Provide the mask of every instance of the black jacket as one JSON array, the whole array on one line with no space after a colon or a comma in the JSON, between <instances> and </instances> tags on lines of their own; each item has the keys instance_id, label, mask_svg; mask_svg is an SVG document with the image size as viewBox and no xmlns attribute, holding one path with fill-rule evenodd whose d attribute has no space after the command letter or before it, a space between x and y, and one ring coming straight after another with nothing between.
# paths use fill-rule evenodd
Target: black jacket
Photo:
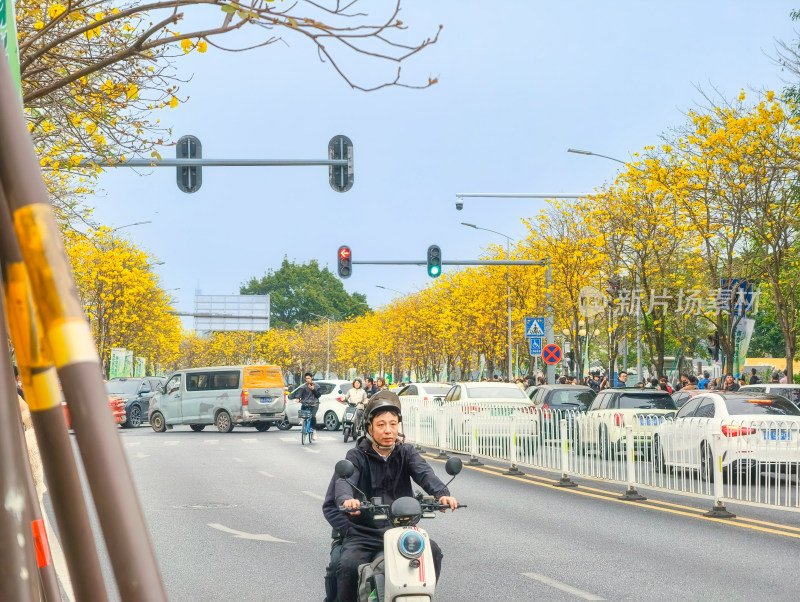
<instances>
[{"instance_id":1,"label":"black jacket","mask_svg":"<svg viewBox=\"0 0 800 602\"><path fill-rule=\"evenodd\" d=\"M363 483L366 487L364 491L368 498L381 496L384 504L390 504L399 497L413 496L411 479L428 493L437 499L444 495L451 495L445 485L435 474L432 468L411 444L400 444L394 449L386 460L376 452L368 440L362 437L356 446L348 451L346 457L355 467L355 471L349 480L359 486ZM358 516L346 515L337 510L344 501L354 498L362 498L347 481L334 475L333 490L329 487L323 506L323 513L330 524L338 531L342 532L342 524L338 517L333 517L334 511L345 517L349 524L344 533L352 532L379 537L391 526L388 521L375 522L366 512ZM361 471L364 461L369 463L369 480L361 479Z\"/></svg>"},{"instance_id":2,"label":"black jacket","mask_svg":"<svg viewBox=\"0 0 800 602\"><path fill-rule=\"evenodd\" d=\"M308 384L304 384L300 390L298 395L298 399L304 409L309 406L315 405L322 393L319 383L312 383L315 385L313 390L308 387Z\"/></svg>"}]
</instances>

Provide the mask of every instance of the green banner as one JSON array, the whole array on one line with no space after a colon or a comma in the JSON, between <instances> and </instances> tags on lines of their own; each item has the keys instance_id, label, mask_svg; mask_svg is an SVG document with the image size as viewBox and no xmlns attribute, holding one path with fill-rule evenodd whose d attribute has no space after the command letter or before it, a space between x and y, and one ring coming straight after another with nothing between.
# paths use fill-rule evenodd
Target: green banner
<instances>
[{"instance_id":1,"label":"green banner","mask_svg":"<svg viewBox=\"0 0 800 602\"><path fill-rule=\"evenodd\" d=\"M111 379L125 376L124 370L124 366L126 351L124 348L111 348L110 363L108 378Z\"/></svg>"},{"instance_id":2,"label":"green banner","mask_svg":"<svg viewBox=\"0 0 800 602\"><path fill-rule=\"evenodd\" d=\"M146 372L146 358L137 356L135 358L134 371L133 377L144 377Z\"/></svg>"},{"instance_id":3,"label":"green banner","mask_svg":"<svg viewBox=\"0 0 800 602\"><path fill-rule=\"evenodd\" d=\"M5 52L9 59L9 63L20 98L22 97L20 74L20 67L14 5L13 0L0 0L0 38L2 41Z\"/></svg>"}]
</instances>

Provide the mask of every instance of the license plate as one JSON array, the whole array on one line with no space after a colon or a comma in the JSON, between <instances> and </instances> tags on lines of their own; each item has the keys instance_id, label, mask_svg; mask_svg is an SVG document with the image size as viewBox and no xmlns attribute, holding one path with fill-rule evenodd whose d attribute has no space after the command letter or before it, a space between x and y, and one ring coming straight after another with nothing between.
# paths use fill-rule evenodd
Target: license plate
<instances>
[{"instance_id":1,"label":"license plate","mask_svg":"<svg viewBox=\"0 0 800 602\"><path fill-rule=\"evenodd\" d=\"M642 426L652 426L661 424L663 420L661 418L653 417L639 417L639 424Z\"/></svg>"},{"instance_id":2,"label":"license plate","mask_svg":"<svg viewBox=\"0 0 800 602\"><path fill-rule=\"evenodd\" d=\"M259 397L261 398L256 398L258 402L264 404L271 403L273 400L273 398L269 397Z\"/></svg>"},{"instance_id":3,"label":"license plate","mask_svg":"<svg viewBox=\"0 0 800 602\"><path fill-rule=\"evenodd\" d=\"M786 430L768 430L763 432L764 440L781 441L786 441L791 439L790 431Z\"/></svg>"}]
</instances>

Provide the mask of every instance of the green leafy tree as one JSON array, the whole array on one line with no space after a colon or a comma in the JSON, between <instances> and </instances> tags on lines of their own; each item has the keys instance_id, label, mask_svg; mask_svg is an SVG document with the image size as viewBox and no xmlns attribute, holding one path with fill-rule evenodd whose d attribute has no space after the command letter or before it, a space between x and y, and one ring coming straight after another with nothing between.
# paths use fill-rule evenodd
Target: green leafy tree
<instances>
[{"instance_id":1,"label":"green leafy tree","mask_svg":"<svg viewBox=\"0 0 800 602\"><path fill-rule=\"evenodd\" d=\"M328 316L338 320L365 315L369 310L365 295L358 293L349 294L338 279L327 268L321 269L315 259L307 264L297 264L284 259L279 270L275 271L271 270L261 279L252 278L248 283L240 288L240 294L271 295L271 323L273 327L293 328L301 324L318 321L320 316Z\"/></svg>"}]
</instances>

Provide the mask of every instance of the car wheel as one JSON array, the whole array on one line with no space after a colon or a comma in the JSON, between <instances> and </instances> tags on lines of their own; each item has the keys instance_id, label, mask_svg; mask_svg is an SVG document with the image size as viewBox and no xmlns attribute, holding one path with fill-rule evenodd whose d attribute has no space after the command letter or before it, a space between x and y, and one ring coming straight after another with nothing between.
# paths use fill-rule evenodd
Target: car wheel
<instances>
[{"instance_id":1,"label":"car wheel","mask_svg":"<svg viewBox=\"0 0 800 602\"><path fill-rule=\"evenodd\" d=\"M259 432L264 432L268 430L272 424L264 422L260 422L255 425L255 429Z\"/></svg>"},{"instance_id":2,"label":"car wheel","mask_svg":"<svg viewBox=\"0 0 800 602\"><path fill-rule=\"evenodd\" d=\"M598 433L598 445L600 448L600 455L602 459L611 459L612 457L611 442L607 430L601 427Z\"/></svg>"},{"instance_id":3,"label":"car wheel","mask_svg":"<svg viewBox=\"0 0 800 602\"><path fill-rule=\"evenodd\" d=\"M662 473L666 471L666 466L665 462L664 453L658 436L653 437L652 451L653 459L655 467L655 472Z\"/></svg>"},{"instance_id":4,"label":"car wheel","mask_svg":"<svg viewBox=\"0 0 800 602\"><path fill-rule=\"evenodd\" d=\"M325 413L324 421L326 430L331 431L335 431L339 429L340 423L339 419L333 411L329 411Z\"/></svg>"},{"instance_id":5,"label":"car wheel","mask_svg":"<svg viewBox=\"0 0 800 602\"><path fill-rule=\"evenodd\" d=\"M288 419L284 417L281 421L277 423L277 427L278 429L283 431L287 431L291 429L293 425L288 421Z\"/></svg>"},{"instance_id":6,"label":"car wheel","mask_svg":"<svg viewBox=\"0 0 800 602\"><path fill-rule=\"evenodd\" d=\"M204 429L206 425L198 424L191 424L190 427L192 431L196 432L200 432Z\"/></svg>"},{"instance_id":7,"label":"car wheel","mask_svg":"<svg viewBox=\"0 0 800 602\"><path fill-rule=\"evenodd\" d=\"M234 427L230 416L227 412L223 410L218 413L215 419L215 424L218 429L219 433L228 433L232 431Z\"/></svg>"},{"instance_id":8,"label":"car wheel","mask_svg":"<svg viewBox=\"0 0 800 602\"><path fill-rule=\"evenodd\" d=\"M126 422L123 426L134 428L138 428L142 423L142 413L140 405L132 405L128 414Z\"/></svg>"},{"instance_id":9,"label":"car wheel","mask_svg":"<svg viewBox=\"0 0 800 602\"><path fill-rule=\"evenodd\" d=\"M714 470L713 459L710 448L707 444L703 443L700 450L700 478L713 484L715 475Z\"/></svg>"},{"instance_id":10,"label":"car wheel","mask_svg":"<svg viewBox=\"0 0 800 602\"><path fill-rule=\"evenodd\" d=\"M163 415L159 412L154 412L150 418L150 424L155 432L166 432L167 428Z\"/></svg>"},{"instance_id":11,"label":"car wheel","mask_svg":"<svg viewBox=\"0 0 800 602\"><path fill-rule=\"evenodd\" d=\"M348 439L350 436L351 431L351 427L350 426L346 426L342 428L343 432L343 437L344 443L347 443Z\"/></svg>"}]
</instances>

